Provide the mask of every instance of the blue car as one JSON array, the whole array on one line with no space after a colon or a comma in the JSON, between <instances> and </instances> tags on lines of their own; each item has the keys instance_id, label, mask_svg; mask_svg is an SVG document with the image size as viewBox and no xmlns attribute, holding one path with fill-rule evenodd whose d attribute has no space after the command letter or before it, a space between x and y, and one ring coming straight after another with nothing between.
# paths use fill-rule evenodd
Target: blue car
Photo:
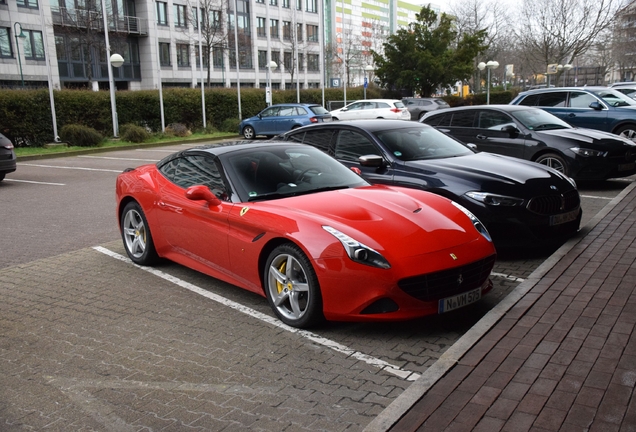
<instances>
[{"instance_id":1,"label":"blue car","mask_svg":"<svg viewBox=\"0 0 636 432\"><path fill-rule=\"evenodd\" d=\"M265 109L255 116L242 121L239 126L239 133L249 140L253 139L258 135L264 135L269 137L284 133L295 128L315 123L327 122L332 121L332 117L330 113L320 105L316 104L304 104L290 103L273 105Z\"/></svg>"},{"instance_id":2,"label":"blue car","mask_svg":"<svg viewBox=\"0 0 636 432\"><path fill-rule=\"evenodd\" d=\"M520 93L510 104L516 105L535 106L551 113L575 127L594 129L613 133L636 141L636 101L615 89L607 87L566 87L564 88L549 88L528 91Z\"/></svg>"}]
</instances>

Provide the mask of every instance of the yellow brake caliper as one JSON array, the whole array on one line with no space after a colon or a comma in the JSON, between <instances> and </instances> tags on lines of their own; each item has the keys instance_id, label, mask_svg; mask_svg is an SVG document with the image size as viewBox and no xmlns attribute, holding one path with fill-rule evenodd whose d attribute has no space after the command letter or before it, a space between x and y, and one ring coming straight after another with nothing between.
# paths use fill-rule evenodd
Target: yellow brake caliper
<instances>
[{"instance_id":1,"label":"yellow brake caliper","mask_svg":"<svg viewBox=\"0 0 636 432\"><path fill-rule=\"evenodd\" d=\"M286 286L277 280L276 282L277 288L277 292L280 294L283 290L285 287ZM283 261L279 267L279 269L278 269L281 274L285 274L286 262L287 261Z\"/></svg>"}]
</instances>

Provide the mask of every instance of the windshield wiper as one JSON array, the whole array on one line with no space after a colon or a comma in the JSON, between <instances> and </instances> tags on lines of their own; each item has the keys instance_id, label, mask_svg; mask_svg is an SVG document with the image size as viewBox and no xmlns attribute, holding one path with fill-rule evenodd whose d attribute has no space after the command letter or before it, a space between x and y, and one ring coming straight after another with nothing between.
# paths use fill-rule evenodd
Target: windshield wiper
<instances>
[{"instance_id":1,"label":"windshield wiper","mask_svg":"<svg viewBox=\"0 0 636 432\"><path fill-rule=\"evenodd\" d=\"M566 128L565 126L556 124L542 124L534 127L534 130L539 130L558 129L562 129Z\"/></svg>"},{"instance_id":2,"label":"windshield wiper","mask_svg":"<svg viewBox=\"0 0 636 432\"><path fill-rule=\"evenodd\" d=\"M249 197L248 202L264 200L277 199L297 196L315 193L329 191L344 189L347 189L351 186L345 185L341 185L337 186L329 186L320 188L310 189L305 189L283 193L276 192L258 195L257 196Z\"/></svg>"}]
</instances>

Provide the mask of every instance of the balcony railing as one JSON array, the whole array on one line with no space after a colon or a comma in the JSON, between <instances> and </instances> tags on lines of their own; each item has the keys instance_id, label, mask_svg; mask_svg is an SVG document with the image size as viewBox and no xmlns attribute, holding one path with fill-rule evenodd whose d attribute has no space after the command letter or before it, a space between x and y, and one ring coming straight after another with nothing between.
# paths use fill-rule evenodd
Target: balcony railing
<instances>
[{"instance_id":1,"label":"balcony railing","mask_svg":"<svg viewBox=\"0 0 636 432\"><path fill-rule=\"evenodd\" d=\"M58 8L52 8L53 24L59 26L83 28L88 28L103 32L103 20L101 11L92 11L80 9ZM115 16L109 15L107 20L109 25L109 31L146 36L148 31L147 20L138 18L133 16Z\"/></svg>"}]
</instances>

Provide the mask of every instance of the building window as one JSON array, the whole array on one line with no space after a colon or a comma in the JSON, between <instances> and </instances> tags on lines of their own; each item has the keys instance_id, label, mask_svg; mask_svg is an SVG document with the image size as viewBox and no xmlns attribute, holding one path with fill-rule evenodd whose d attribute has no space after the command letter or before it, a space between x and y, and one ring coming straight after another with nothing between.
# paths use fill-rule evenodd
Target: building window
<instances>
[{"instance_id":1,"label":"building window","mask_svg":"<svg viewBox=\"0 0 636 432\"><path fill-rule=\"evenodd\" d=\"M207 17L208 21L208 25L210 29L219 29L221 26L221 11L219 10L210 10ZM204 26L205 28L205 23Z\"/></svg>"},{"instance_id":2,"label":"building window","mask_svg":"<svg viewBox=\"0 0 636 432\"><path fill-rule=\"evenodd\" d=\"M24 34L26 35L26 39L24 39L24 43L25 59L38 60L44 60L45 56L44 46L43 41L43 36L41 31L27 30L23 30Z\"/></svg>"},{"instance_id":3,"label":"building window","mask_svg":"<svg viewBox=\"0 0 636 432\"><path fill-rule=\"evenodd\" d=\"M316 13L318 12L317 5L317 0L306 0L307 9L306 10L307 12Z\"/></svg>"},{"instance_id":4,"label":"building window","mask_svg":"<svg viewBox=\"0 0 636 432\"><path fill-rule=\"evenodd\" d=\"M203 18L205 15L205 10L202 8L200 8L200 12L195 6L194 8L192 8L193 19L192 21L193 29L198 29L198 25L200 24L204 24L203 22ZM199 19L199 16L201 16L201 19Z\"/></svg>"},{"instance_id":5,"label":"building window","mask_svg":"<svg viewBox=\"0 0 636 432\"><path fill-rule=\"evenodd\" d=\"M266 2L263 0L256 0L256 3L260 3L263 4Z\"/></svg>"},{"instance_id":6,"label":"building window","mask_svg":"<svg viewBox=\"0 0 636 432\"><path fill-rule=\"evenodd\" d=\"M314 25L307 25L307 41L312 42L319 42L319 27Z\"/></svg>"},{"instance_id":7,"label":"building window","mask_svg":"<svg viewBox=\"0 0 636 432\"><path fill-rule=\"evenodd\" d=\"M298 10L302 10L302 8L303 0L296 0L296 9Z\"/></svg>"},{"instance_id":8,"label":"building window","mask_svg":"<svg viewBox=\"0 0 636 432\"><path fill-rule=\"evenodd\" d=\"M258 17L257 18L257 36L262 37L266 37L266 18Z\"/></svg>"},{"instance_id":9,"label":"building window","mask_svg":"<svg viewBox=\"0 0 636 432\"><path fill-rule=\"evenodd\" d=\"M203 51L202 55L202 59L203 65L205 68L208 64L208 57L209 51L206 46L202 46L202 51ZM195 63L198 68L200 64L199 58L200 60L199 52L199 48L198 44L195 44L195 57L196 55Z\"/></svg>"},{"instance_id":10,"label":"building window","mask_svg":"<svg viewBox=\"0 0 636 432\"><path fill-rule=\"evenodd\" d=\"M267 63L267 51L258 50L258 65L259 69L266 69Z\"/></svg>"},{"instance_id":11,"label":"building window","mask_svg":"<svg viewBox=\"0 0 636 432\"><path fill-rule=\"evenodd\" d=\"M270 19L270 36L273 37L278 38L279 36L279 20L274 19Z\"/></svg>"},{"instance_id":12,"label":"building window","mask_svg":"<svg viewBox=\"0 0 636 432\"><path fill-rule=\"evenodd\" d=\"M165 2L156 2L157 11L157 24L160 25L168 25L167 16L167 3Z\"/></svg>"},{"instance_id":13,"label":"building window","mask_svg":"<svg viewBox=\"0 0 636 432\"><path fill-rule=\"evenodd\" d=\"M270 55L271 57L271 61L272 61L277 64L277 68L281 67L280 66L280 52L276 51L272 51Z\"/></svg>"},{"instance_id":14,"label":"building window","mask_svg":"<svg viewBox=\"0 0 636 432\"><path fill-rule=\"evenodd\" d=\"M223 48L221 47L213 47L213 66L219 68L220 68L224 67L224 63Z\"/></svg>"},{"instance_id":15,"label":"building window","mask_svg":"<svg viewBox=\"0 0 636 432\"><path fill-rule=\"evenodd\" d=\"M13 57L12 46L10 40L10 29L6 27L0 27L0 57Z\"/></svg>"},{"instance_id":16,"label":"building window","mask_svg":"<svg viewBox=\"0 0 636 432\"><path fill-rule=\"evenodd\" d=\"M177 62L178 67L186 67L190 66L190 48L188 44L176 44Z\"/></svg>"},{"instance_id":17,"label":"building window","mask_svg":"<svg viewBox=\"0 0 636 432\"><path fill-rule=\"evenodd\" d=\"M174 6L173 4L174 16L174 23L175 27L187 27L187 17L186 6L184 5L179 5L175 4Z\"/></svg>"},{"instance_id":18,"label":"building window","mask_svg":"<svg viewBox=\"0 0 636 432\"><path fill-rule=\"evenodd\" d=\"M17 0L17 6L20 7L32 8L37 9L38 7L38 1L36 0Z\"/></svg>"},{"instance_id":19,"label":"building window","mask_svg":"<svg viewBox=\"0 0 636 432\"><path fill-rule=\"evenodd\" d=\"M277 0L270 0L269 3L269 4L273 6L277 6L278 4Z\"/></svg>"},{"instance_id":20,"label":"building window","mask_svg":"<svg viewBox=\"0 0 636 432\"><path fill-rule=\"evenodd\" d=\"M285 70L287 70L288 71L293 69L293 60L292 53L290 52L285 52L284 55L284 62Z\"/></svg>"},{"instance_id":21,"label":"building window","mask_svg":"<svg viewBox=\"0 0 636 432\"><path fill-rule=\"evenodd\" d=\"M290 6L290 0L282 0L282 7L284 8L288 8L289 10Z\"/></svg>"},{"instance_id":22,"label":"building window","mask_svg":"<svg viewBox=\"0 0 636 432\"><path fill-rule=\"evenodd\" d=\"M297 41L303 41L303 25L304 24L300 23L298 25L297 23L296 35Z\"/></svg>"},{"instance_id":23,"label":"building window","mask_svg":"<svg viewBox=\"0 0 636 432\"><path fill-rule=\"evenodd\" d=\"M159 46L159 50L160 62L161 66L169 66L171 65L170 58L170 44L168 43L161 43L160 41Z\"/></svg>"},{"instance_id":24,"label":"building window","mask_svg":"<svg viewBox=\"0 0 636 432\"><path fill-rule=\"evenodd\" d=\"M307 67L308 71L317 71L321 70L319 68L320 56L316 54L308 54L307 63L308 61Z\"/></svg>"},{"instance_id":25,"label":"building window","mask_svg":"<svg viewBox=\"0 0 636 432\"><path fill-rule=\"evenodd\" d=\"M299 71L304 71L304 54L302 53L298 53L298 63Z\"/></svg>"},{"instance_id":26,"label":"building window","mask_svg":"<svg viewBox=\"0 0 636 432\"><path fill-rule=\"evenodd\" d=\"M283 39L286 40L290 40L292 39L291 30L291 22L289 21L283 21Z\"/></svg>"}]
</instances>

